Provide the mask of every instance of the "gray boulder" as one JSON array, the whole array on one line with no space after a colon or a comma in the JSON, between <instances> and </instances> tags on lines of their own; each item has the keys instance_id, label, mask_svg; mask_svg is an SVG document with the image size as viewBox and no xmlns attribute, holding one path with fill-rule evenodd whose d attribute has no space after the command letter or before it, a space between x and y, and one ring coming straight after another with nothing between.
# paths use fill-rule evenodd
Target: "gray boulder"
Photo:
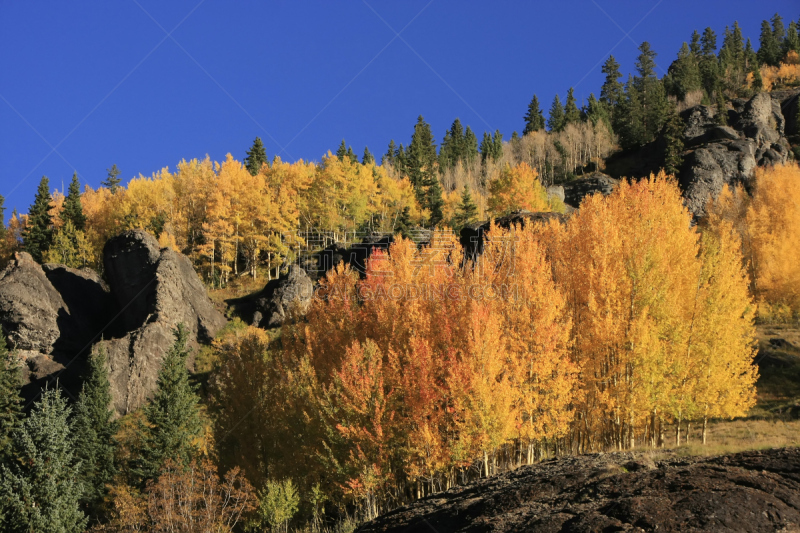
<instances>
[{"instance_id":1,"label":"gray boulder","mask_svg":"<svg viewBox=\"0 0 800 533\"><path fill-rule=\"evenodd\" d=\"M727 111L729 126L718 125L712 108L705 106L697 106L684 111L681 115L685 123L684 144L687 149L680 175L686 206L696 218L704 216L708 200L717 196L725 185L747 184L753 177L756 167L784 163L788 158L787 142L784 136L785 122L779 101L775 100L767 93L760 93L748 100L733 100L733 111Z\"/></svg>"},{"instance_id":2,"label":"gray boulder","mask_svg":"<svg viewBox=\"0 0 800 533\"><path fill-rule=\"evenodd\" d=\"M288 274L276 280L271 280L255 299L255 310L253 318L253 325L268 328L281 326L294 310L304 315L312 301L314 290L313 282L306 272L299 265L291 265Z\"/></svg>"},{"instance_id":3,"label":"gray boulder","mask_svg":"<svg viewBox=\"0 0 800 533\"><path fill-rule=\"evenodd\" d=\"M61 335L59 325L69 316L69 311L64 301L45 274L41 266L26 252L17 253L0 275L0 324L11 348L18 350L25 356L33 357L39 354L51 354L55 344Z\"/></svg>"},{"instance_id":4,"label":"gray boulder","mask_svg":"<svg viewBox=\"0 0 800 533\"><path fill-rule=\"evenodd\" d=\"M564 193L564 201L567 205L577 209L584 197L592 195L598 192L608 196L618 184L620 181L600 172L595 172L587 177L574 180L568 182L563 185Z\"/></svg>"},{"instance_id":5,"label":"gray boulder","mask_svg":"<svg viewBox=\"0 0 800 533\"><path fill-rule=\"evenodd\" d=\"M173 329L182 322L188 330L192 344L210 341L227 320L215 309L188 258L169 249L160 250L154 237L141 230L132 230L110 239L104 248L104 264L110 288L120 312L120 319L127 333L119 337L104 342L108 355L112 391L115 407L121 415L139 407L153 392L164 355L174 341Z\"/></svg>"}]
</instances>

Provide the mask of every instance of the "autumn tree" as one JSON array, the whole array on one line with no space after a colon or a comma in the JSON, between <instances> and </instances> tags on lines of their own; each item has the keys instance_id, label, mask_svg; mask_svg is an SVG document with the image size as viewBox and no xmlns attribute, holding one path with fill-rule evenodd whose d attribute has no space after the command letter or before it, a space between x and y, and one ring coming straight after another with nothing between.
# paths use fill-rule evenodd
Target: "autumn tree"
<instances>
[{"instance_id":1,"label":"autumn tree","mask_svg":"<svg viewBox=\"0 0 800 533\"><path fill-rule=\"evenodd\" d=\"M539 182L537 178L537 172L524 162L512 168L508 164L490 181L489 190L488 210L495 218L517 210L538 211L546 211L551 210L546 191Z\"/></svg>"}]
</instances>

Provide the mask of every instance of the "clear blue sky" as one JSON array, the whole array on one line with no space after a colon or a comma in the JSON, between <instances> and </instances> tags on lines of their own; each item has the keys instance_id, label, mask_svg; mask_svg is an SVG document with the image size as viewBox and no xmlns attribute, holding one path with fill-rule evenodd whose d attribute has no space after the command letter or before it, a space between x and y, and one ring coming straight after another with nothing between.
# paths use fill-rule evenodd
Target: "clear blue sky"
<instances>
[{"instance_id":1,"label":"clear blue sky","mask_svg":"<svg viewBox=\"0 0 800 533\"><path fill-rule=\"evenodd\" d=\"M710 26L719 34L736 19L757 48L760 21L779 11L786 21L800 17L800 6L796 1L676 1L672 0L499 2L430 0L378 1L173 1L137 0L62 2L0 0L0 194L6 197L7 217L14 206L26 213L42 174L59 190L76 169L82 181L96 187L105 177L107 168L116 162L125 179L174 166L182 159L209 157L219 161L229 152L240 160L256 136L263 138L270 158L279 153L284 160L319 160L327 150L335 150L343 137L360 156L366 144L378 158L391 139L407 143L418 114L431 123L437 142L457 116L477 132L499 129L506 138L523 127L522 117L534 91L547 110L556 92L563 96L571 85L581 99L598 90L603 78L599 66L611 52L627 72L632 70L639 42L651 41L662 75L692 30Z\"/></svg>"}]
</instances>

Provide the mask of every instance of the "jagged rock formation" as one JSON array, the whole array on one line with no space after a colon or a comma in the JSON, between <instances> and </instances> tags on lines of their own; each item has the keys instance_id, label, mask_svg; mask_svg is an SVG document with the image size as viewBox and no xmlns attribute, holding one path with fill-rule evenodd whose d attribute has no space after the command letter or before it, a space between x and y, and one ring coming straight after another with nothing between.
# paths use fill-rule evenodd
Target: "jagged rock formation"
<instances>
[{"instance_id":1,"label":"jagged rock formation","mask_svg":"<svg viewBox=\"0 0 800 533\"><path fill-rule=\"evenodd\" d=\"M54 345L61 335L59 321L63 321L69 312L64 300L48 279L42 267L26 252L17 253L0 275L0 324L11 348L18 350L27 358L40 354L48 355L52 353Z\"/></svg>"},{"instance_id":2,"label":"jagged rock formation","mask_svg":"<svg viewBox=\"0 0 800 533\"><path fill-rule=\"evenodd\" d=\"M705 205L710 197L716 197L725 185L733 185L746 182L753 177L756 166L765 166L786 162L788 155L788 144L784 136L785 121L779 101L775 100L767 93L760 93L747 101L739 99L733 101L734 109L727 112L727 121L730 126L719 126L713 109L706 106L696 106L685 111L681 116L685 122L684 143L687 149L680 177L687 207L696 217L705 214Z\"/></svg>"},{"instance_id":3,"label":"jagged rock formation","mask_svg":"<svg viewBox=\"0 0 800 533\"><path fill-rule=\"evenodd\" d=\"M202 342L210 341L225 322L224 318L213 306L206 294L205 288L193 268L188 258L170 249L159 249L156 239L142 230L132 230L110 239L104 247L104 264L111 289L121 313L119 319L127 334L103 342L107 351L114 404L119 413L129 412L139 407L154 389L163 356L174 341L173 329L181 322L189 329L190 339Z\"/></svg>"},{"instance_id":4,"label":"jagged rock formation","mask_svg":"<svg viewBox=\"0 0 800 533\"><path fill-rule=\"evenodd\" d=\"M227 302L242 319L254 326L265 328L279 327L294 310L304 315L312 301L314 290L314 283L305 270L298 265L291 265L287 274L276 279L269 281L261 291L243 298L231 300Z\"/></svg>"},{"instance_id":5,"label":"jagged rock formation","mask_svg":"<svg viewBox=\"0 0 800 533\"><path fill-rule=\"evenodd\" d=\"M100 342L107 348L115 409L122 414L138 407L153 390L163 355L174 341L173 328L179 323L185 323L193 342L208 342L225 322L224 317L214 308L188 258L169 249L160 250L155 237L136 229L109 240L104 250L104 264L109 283L105 283L98 274L88 269L78 270L51 264L40 266L26 253L17 254L0 276L0 324L10 343L26 359L28 384L22 391L31 398L47 378L57 376L61 384L75 396L79 390L81 369L92 345Z\"/></svg>"},{"instance_id":6,"label":"jagged rock formation","mask_svg":"<svg viewBox=\"0 0 800 533\"><path fill-rule=\"evenodd\" d=\"M434 495L389 513L360 527L358 533L397 533L410 531L475 532L638 531L690 532L695 531L732 531L753 532L798 531L800 523L800 449L791 448L748 452L709 458L683 458L672 455L654 461L645 453L619 453L579 456L548 461Z\"/></svg>"}]
</instances>

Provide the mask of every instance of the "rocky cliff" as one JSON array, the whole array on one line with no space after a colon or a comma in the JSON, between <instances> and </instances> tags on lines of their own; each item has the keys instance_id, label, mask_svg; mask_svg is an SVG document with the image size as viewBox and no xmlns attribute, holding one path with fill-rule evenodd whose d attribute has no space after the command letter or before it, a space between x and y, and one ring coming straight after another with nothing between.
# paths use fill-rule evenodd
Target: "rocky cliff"
<instances>
[{"instance_id":1,"label":"rocky cliff","mask_svg":"<svg viewBox=\"0 0 800 533\"><path fill-rule=\"evenodd\" d=\"M178 323L185 323L194 344L210 341L225 320L208 299L205 289L187 257L168 249L160 249L155 238L143 231L135 230L124 233L110 240L104 248L104 262L108 284L90 269L76 270L60 265L39 265L26 253L17 254L0 276L0 324L12 347L20 352L27 364L25 395L32 398L43 384L55 378L75 397L80 389L80 377L86 357L95 343L107 349L114 406L119 413L123 414L139 406L153 390L163 355L174 340L172 331Z\"/></svg>"},{"instance_id":2,"label":"rocky cliff","mask_svg":"<svg viewBox=\"0 0 800 533\"><path fill-rule=\"evenodd\" d=\"M800 530L800 450L792 448L749 452L709 458L685 458L669 455L654 458L646 453L611 453L562 458L527 467L429 497L386 514L360 527L357 533L446 532L568 532L654 531L677 532L712 531L770 532Z\"/></svg>"}]
</instances>

